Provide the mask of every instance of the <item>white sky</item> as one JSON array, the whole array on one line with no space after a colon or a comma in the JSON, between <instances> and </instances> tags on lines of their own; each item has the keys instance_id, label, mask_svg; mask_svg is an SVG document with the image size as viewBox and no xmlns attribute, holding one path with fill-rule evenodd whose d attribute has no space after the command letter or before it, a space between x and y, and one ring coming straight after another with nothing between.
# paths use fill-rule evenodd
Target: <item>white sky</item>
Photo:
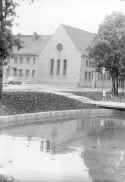
<instances>
[{"instance_id":1,"label":"white sky","mask_svg":"<svg viewBox=\"0 0 125 182\"><path fill-rule=\"evenodd\" d=\"M22 2L20 6L17 10L17 13L19 17L17 20L18 26L14 26L13 31L14 33L31 34L34 32L36 32L40 34L52 34L59 25L62 24L70 25L76 27L92 32L97 32L99 24L102 23L106 15L108 15L112 13L112 11L120 11L124 13L125 15L125 0L36 0L34 1L36 2L31 5L28 4L27 0L24 1L26 2Z\"/></svg>"}]
</instances>

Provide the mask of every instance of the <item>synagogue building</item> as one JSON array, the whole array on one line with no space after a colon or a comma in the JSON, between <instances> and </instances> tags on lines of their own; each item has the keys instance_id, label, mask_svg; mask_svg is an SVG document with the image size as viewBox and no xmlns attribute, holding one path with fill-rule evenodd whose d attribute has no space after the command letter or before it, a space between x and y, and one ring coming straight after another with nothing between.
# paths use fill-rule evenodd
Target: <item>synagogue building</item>
<instances>
[{"instance_id":1,"label":"synagogue building","mask_svg":"<svg viewBox=\"0 0 125 182\"><path fill-rule=\"evenodd\" d=\"M76 28L64 25L60 25L54 33L53 35L39 35L35 32L34 35L18 35L22 43L22 48L20 49L14 48L12 54L8 60L8 64L4 67L4 79L7 79L11 77L16 80L17 80L29 83L41 83L54 84L67 85L89 87L107 87L111 86L111 80L109 75L107 72L104 74L100 73L96 73L93 65L93 61L88 56L88 49L91 45L95 37L95 34Z\"/></svg>"}]
</instances>

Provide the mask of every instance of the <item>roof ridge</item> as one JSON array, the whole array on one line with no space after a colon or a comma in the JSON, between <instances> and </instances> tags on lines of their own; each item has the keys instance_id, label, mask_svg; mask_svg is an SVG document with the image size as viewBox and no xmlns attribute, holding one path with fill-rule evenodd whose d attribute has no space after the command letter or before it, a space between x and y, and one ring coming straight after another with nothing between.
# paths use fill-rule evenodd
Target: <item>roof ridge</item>
<instances>
[{"instance_id":1,"label":"roof ridge","mask_svg":"<svg viewBox=\"0 0 125 182\"><path fill-rule=\"evenodd\" d=\"M91 32L80 28L68 25L62 24L61 25L65 28L71 28L75 30L81 31L92 34L97 34L92 32Z\"/></svg>"},{"instance_id":2,"label":"roof ridge","mask_svg":"<svg viewBox=\"0 0 125 182\"><path fill-rule=\"evenodd\" d=\"M15 36L28 37L33 37L35 35L31 34L33 35L26 34L28 35L24 34L15 34L17 35L13 35ZM42 37L45 36L43 37L52 36L52 34L43 35L39 34L38 35L40 37Z\"/></svg>"},{"instance_id":3,"label":"roof ridge","mask_svg":"<svg viewBox=\"0 0 125 182\"><path fill-rule=\"evenodd\" d=\"M96 34L83 30L73 27L65 25L62 25L62 26L67 33L77 49L81 52L79 53L86 54L87 50L87 49L91 43Z\"/></svg>"}]
</instances>

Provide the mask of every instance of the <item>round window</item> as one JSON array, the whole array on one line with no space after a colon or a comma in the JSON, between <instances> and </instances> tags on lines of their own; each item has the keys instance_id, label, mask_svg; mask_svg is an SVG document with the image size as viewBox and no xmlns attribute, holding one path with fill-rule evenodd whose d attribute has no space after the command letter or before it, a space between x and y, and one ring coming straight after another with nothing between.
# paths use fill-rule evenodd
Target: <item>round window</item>
<instances>
[{"instance_id":1,"label":"round window","mask_svg":"<svg viewBox=\"0 0 125 182\"><path fill-rule=\"evenodd\" d=\"M60 43L58 43L56 47L59 52L60 50L60 53L63 49L63 45Z\"/></svg>"}]
</instances>

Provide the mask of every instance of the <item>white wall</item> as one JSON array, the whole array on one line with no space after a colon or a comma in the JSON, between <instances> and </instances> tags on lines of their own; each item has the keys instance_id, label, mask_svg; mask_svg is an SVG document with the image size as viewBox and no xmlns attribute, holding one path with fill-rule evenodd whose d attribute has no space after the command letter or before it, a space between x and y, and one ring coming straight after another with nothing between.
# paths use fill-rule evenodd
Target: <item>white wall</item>
<instances>
[{"instance_id":1,"label":"white wall","mask_svg":"<svg viewBox=\"0 0 125 182\"><path fill-rule=\"evenodd\" d=\"M52 37L47 46L45 47L40 56L40 60L38 73L39 81L42 82L57 83L61 84L65 83L69 83L77 85L79 81L80 76L80 72L81 56L79 52L73 43L69 36L65 30L62 26L60 26ZM55 73L52 77L50 74L50 59L54 59L56 62L59 58L62 62L64 59L67 59L67 74L64 76L62 73L62 63L61 61L61 71L60 75L56 75L56 66L55 69ZM60 52L58 51L56 47L58 43L64 44L63 45L63 50Z\"/></svg>"},{"instance_id":2,"label":"white wall","mask_svg":"<svg viewBox=\"0 0 125 182\"><path fill-rule=\"evenodd\" d=\"M5 66L4 67L4 80L5 80L9 77L11 77L15 79L15 80L19 80L25 82L37 82L38 80L38 64L39 60L38 62L39 57L37 55L36 57L35 55L36 59L34 64L33 58L34 56L30 55L29 65L27 62L27 56L25 55L15 55L17 58L17 63L15 63L13 58L11 58L9 59L9 63ZM17 76L14 76L13 69L14 68L18 69L17 70ZM22 70L23 74L22 76L19 76L19 72L20 68ZM8 77L7 72L7 68L11 69L10 70L10 74ZM33 78L32 75L32 70L35 70L35 75ZM23 57L23 61L21 64L20 61L20 56ZM29 70L29 76L26 76L26 70Z\"/></svg>"}]
</instances>

